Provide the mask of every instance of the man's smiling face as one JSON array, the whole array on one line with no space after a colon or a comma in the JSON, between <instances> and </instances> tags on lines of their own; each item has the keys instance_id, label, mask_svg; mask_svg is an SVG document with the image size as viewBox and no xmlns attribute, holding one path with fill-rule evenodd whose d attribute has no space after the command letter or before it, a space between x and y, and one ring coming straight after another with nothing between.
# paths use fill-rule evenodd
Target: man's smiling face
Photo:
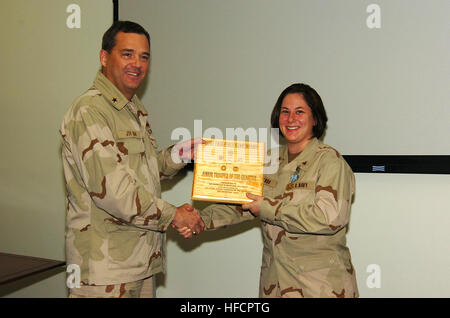
<instances>
[{"instance_id":1,"label":"man's smiling face","mask_svg":"<svg viewBox=\"0 0 450 318\"><path fill-rule=\"evenodd\" d=\"M103 73L122 93L127 99L131 99L147 74L150 60L150 49L148 41L144 34L118 32L115 38L115 45L110 53L104 50L100 51L100 60L103 67Z\"/></svg>"}]
</instances>

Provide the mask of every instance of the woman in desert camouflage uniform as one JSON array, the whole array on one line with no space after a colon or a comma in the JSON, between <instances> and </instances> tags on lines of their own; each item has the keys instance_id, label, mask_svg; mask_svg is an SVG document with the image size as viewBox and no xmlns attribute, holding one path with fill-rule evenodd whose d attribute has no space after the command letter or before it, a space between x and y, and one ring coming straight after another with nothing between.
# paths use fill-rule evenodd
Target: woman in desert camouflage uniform
<instances>
[{"instance_id":1,"label":"woman in desert camouflage uniform","mask_svg":"<svg viewBox=\"0 0 450 318\"><path fill-rule=\"evenodd\" d=\"M346 244L346 233L349 220L351 203L355 188L355 179L351 169L338 151L320 141L327 123L327 116L321 98L313 88L304 84L293 84L284 90L279 97L272 112L271 119L272 127L278 128L288 144L279 149L279 168L274 174L264 175L265 182L263 196L247 194L253 202L239 206L220 204L210 205L200 213L209 230L259 217L261 221L264 246L263 250L259 293L260 297L359 297L354 269L349 250Z\"/></svg>"}]
</instances>

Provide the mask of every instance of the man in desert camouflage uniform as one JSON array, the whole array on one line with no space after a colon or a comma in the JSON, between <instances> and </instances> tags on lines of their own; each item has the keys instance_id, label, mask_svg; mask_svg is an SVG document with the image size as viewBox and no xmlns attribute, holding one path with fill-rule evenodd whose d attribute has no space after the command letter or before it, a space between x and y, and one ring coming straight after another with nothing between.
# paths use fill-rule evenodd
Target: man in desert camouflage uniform
<instances>
[{"instance_id":1,"label":"man in desert camouflage uniform","mask_svg":"<svg viewBox=\"0 0 450 318\"><path fill-rule=\"evenodd\" d=\"M355 180L352 170L337 151L319 140L326 126L327 116L320 97L314 89L304 84L294 84L284 90L274 107L271 120L273 128L278 128L287 141L287 145L279 149L280 156L271 160L278 160L278 172L264 176L264 196L247 195L253 202L239 206L214 204L200 212L208 230L260 217L264 246L263 250L259 293L260 297L358 297L358 292L355 274L345 236L349 221L351 201L355 190Z\"/></svg>"},{"instance_id":2,"label":"man in desert camouflage uniform","mask_svg":"<svg viewBox=\"0 0 450 318\"><path fill-rule=\"evenodd\" d=\"M62 154L67 193L66 246L67 264L77 264L81 271L81 287L70 289L70 297L154 297L153 275L165 270L165 232L169 226L186 226L197 232L202 231L202 222L197 212L188 204L176 207L161 199L160 178L170 178L186 165L178 160L183 146L191 147L191 143L168 148L159 152L148 122L148 113L135 93L146 75L150 58L150 41L148 33L139 25L128 21L118 21L112 25L104 35L100 55L102 70L97 73L92 88L76 99L64 117L60 131L62 136ZM190 157L185 148L181 159Z\"/></svg>"}]
</instances>

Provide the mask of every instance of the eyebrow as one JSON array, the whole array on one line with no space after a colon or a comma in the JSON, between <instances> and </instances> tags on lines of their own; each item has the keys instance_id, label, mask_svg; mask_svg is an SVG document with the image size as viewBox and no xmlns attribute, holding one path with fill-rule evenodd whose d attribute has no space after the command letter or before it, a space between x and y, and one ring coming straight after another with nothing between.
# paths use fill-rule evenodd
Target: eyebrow
<instances>
[{"instance_id":1,"label":"eyebrow","mask_svg":"<svg viewBox=\"0 0 450 318\"><path fill-rule=\"evenodd\" d=\"M132 49L128 49L126 48L121 50L120 51L120 52L125 53L125 52L129 53L133 53L136 51ZM150 56L150 52L144 52L141 54L148 56Z\"/></svg>"},{"instance_id":2,"label":"eyebrow","mask_svg":"<svg viewBox=\"0 0 450 318\"><path fill-rule=\"evenodd\" d=\"M295 108L296 110L299 109L304 109L304 107L303 106L299 106ZM281 106L281 109L289 109L289 108L285 106Z\"/></svg>"}]
</instances>

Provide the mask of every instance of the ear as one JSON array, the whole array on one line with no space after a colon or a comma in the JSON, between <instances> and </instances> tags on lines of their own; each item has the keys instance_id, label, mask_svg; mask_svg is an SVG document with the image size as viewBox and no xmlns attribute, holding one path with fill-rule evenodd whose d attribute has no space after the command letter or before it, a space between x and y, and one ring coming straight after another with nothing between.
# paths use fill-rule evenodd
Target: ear
<instances>
[{"instance_id":1,"label":"ear","mask_svg":"<svg viewBox=\"0 0 450 318\"><path fill-rule=\"evenodd\" d=\"M101 65L104 67L108 66L107 65L108 59L109 57L109 53L105 50L101 49L99 54L100 58Z\"/></svg>"}]
</instances>

